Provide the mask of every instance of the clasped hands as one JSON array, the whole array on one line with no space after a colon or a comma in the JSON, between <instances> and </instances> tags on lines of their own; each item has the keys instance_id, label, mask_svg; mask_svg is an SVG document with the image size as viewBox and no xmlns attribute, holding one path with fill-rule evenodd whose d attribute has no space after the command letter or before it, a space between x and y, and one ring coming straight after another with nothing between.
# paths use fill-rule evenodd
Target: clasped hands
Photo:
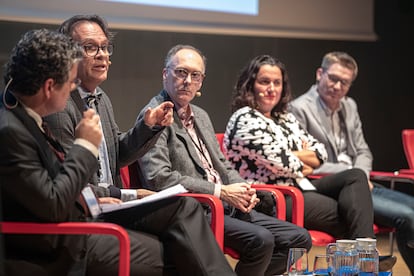
<instances>
[{"instance_id":1,"label":"clasped hands","mask_svg":"<svg viewBox=\"0 0 414 276\"><path fill-rule=\"evenodd\" d=\"M256 205L261 199L257 198L256 189L252 188L250 184L246 183L236 183L228 185L221 185L221 199L245 213L249 213Z\"/></svg>"}]
</instances>

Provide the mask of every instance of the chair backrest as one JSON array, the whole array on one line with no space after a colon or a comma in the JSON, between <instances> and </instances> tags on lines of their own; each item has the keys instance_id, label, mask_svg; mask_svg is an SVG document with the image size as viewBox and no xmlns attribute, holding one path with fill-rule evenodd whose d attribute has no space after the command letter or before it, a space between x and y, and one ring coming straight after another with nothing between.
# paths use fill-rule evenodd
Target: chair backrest
<instances>
[{"instance_id":1,"label":"chair backrest","mask_svg":"<svg viewBox=\"0 0 414 276\"><path fill-rule=\"evenodd\" d=\"M120 169L120 173L121 179L123 183L123 187L124 189L128 189L132 186L130 184L129 167L127 166L125 166Z\"/></svg>"},{"instance_id":2,"label":"chair backrest","mask_svg":"<svg viewBox=\"0 0 414 276\"><path fill-rule=\"evenodd\" d=\"M0 222L0 233L17 234L66 234L75 235L95 234L114 235L119 241L119 265L118 276L129 276L130 272L130 240L128 234L125 229L118 225L110 223L96 222L92 223L86 222L73 222L51 223L14 222Z\"/></svg>"},{"instance_id":3,"label":"chair backrest","mask_svg":"<svg viewBox=\"0 0 414 276\"><path fill-rule=\"evenodd\" d=\"M223 143L224 137L224 133L217 133L215 134L218 142L220 146L220 149L224 155L224 147Z\"/></svg>"},{"instance_id":4,"label":"chair backrest","mask_svg":"<svg viewBox=\"0 0 414 276\"><path fill-rule=\"evenodd\" d=\"M404 129L402 132L402 138L403 146L408 165L410 169L414 169L414 129Z\"/></svg>"}]
</instances>

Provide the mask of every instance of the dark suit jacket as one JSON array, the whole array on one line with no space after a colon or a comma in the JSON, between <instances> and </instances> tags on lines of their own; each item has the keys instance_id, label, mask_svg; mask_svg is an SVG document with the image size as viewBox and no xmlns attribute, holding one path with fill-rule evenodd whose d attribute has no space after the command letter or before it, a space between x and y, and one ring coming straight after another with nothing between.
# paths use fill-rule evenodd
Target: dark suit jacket
<instances>
[{"instance_id":1,"label":"dark suit jacket","mask_svg":"<svg viewBox=\"0 0 414 276\"><path fill-rule=\"evenodd\" d=\"M174 112L174 123L163 130L156 144L144 156L139 159L139 163L143 176L144 186L157 190L161 190L167 187L177 184L181 184L191 192L213 194L214 192L214 183L207 181L206 173L202 165L195 148L192 143L175 110ZM195 115L195 125L199 131L201 137L205 143L212 160L213 166L218 172L224 184L229 184L239 182L245 182L238 173L225 158L220 150L212 123L207 113L198 106L190 105ZM168 95L165 91L161 91L161 93L152 99L149 103L143 110L148 107L154 107L165 101L170 99ZM142 118L144 112L141 112L138 119Z\"/></svg>"},{"instance_id":2,"label":"dark suit jacket","mask_svg":"<svg viewBox=\"0 0 414 276\"><path fill-rule=\"evenodd\" d=\"M156 132L147 127L142 120L137 122L131 129L124 133L121 133L115 121L113 109L110 100L104 91L100 87L96 88L103 93L97 100L97 107L100 117L108 151L110 165L113 178L113 182L117 187L122 188L122 182L120 176L120 168L131 163L146 152L151 145L156 142L157 137ZM75 134L75 128L81 119L84 105L83 101L80 108L76 102L80 100L79 91L74 91L71 96L64 111L45 117L44 120L48 122L49 127L56 138L63 145L65 149L69 149L73 145ZM98 196L110 196L109 190L100 187L96 189ZM89 182L94 184L98 184L97 174L95 173Z\"/></svg>"},{"instance_id":3,"label":"dark suit jacket","mask_svg":"<svg viewBox=\"0 0 414 276\"><path fill-rule=\"evenodd\" d=\"M328 155L328 161L315 171L315 173L335 173L348 168L340 164L337 159L338 155L338 150L336 147L335 139L331 127L331 123L329 119L321 105L319 95L316 89L316 85L313 85L308 92L291 102L291 111L296 117L303 128L304 128L319 141L325 145ZM361 120L360 119L357 106L354 100L349 97L345 97L341 101L342 112L346 128L346 133L348 140L348 146L347 153L352 159L354 167L364 170L368 175L372 168L372 161L373 157L364 137Z\"/></svg>"},{"instance_id":4,"label":"dark suit jacket","mask_svg":"<svg viewBox=\"0 0 414 276\"><path fill-rule=\"evenodd\" d=\"M48 146L42 147L47 142L35 139L34 132L40 132L40 137L44 138L35 122L20 105L15 108L32 127L28 128L14 113L0 104L0 142L2 146L0 153L0 184L2 197L1 201L4 221L13 221L52 222L75 221L85 220L80 207L76 203L81 191L86 184L85 180L91 177L91 172L97 169L97 159L87 149L76 145L67 153L64 163L60 163L52 151ZM84 257L85 236L21 235L5 235L6 257L21 258L41 262L52 263L64 257L62 265ZM49 158L44 158L45 154Z\"/></svg>"}]
</instances>

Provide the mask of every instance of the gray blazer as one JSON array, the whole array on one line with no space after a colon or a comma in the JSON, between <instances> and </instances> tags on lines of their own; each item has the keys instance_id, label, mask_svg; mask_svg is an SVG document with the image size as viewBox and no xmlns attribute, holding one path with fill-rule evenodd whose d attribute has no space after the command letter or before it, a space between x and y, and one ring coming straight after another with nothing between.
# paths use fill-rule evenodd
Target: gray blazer
<instances>
[{"instance_id":1,"label":"gray blazer","mask_svg":"<svg viewBox=\"0 0 414 276\"><path fill-rule=\"evenodd\" d=\"M345 165L338 163L338 150L334 141L334 136L331 129L330 119L326 114L322 107L316 85L313 85L306 93L291 102L290 106L290 110L296 117L302 126L314 137L325 145L328 155L328 161L315 171L315 173L335 173L348 168ZM360 119L356 102L351 97L344 97L341 101L342 113L344 118L348 143L347 154L352 157L353 167L359 168L365 171L367 176L372 169L372 163L373 157L364 137L361 120Z\"/></svg>"},{"instance_id":2,"label":"gray blazer","mask_svg":"<svg viewBox=\"0 0 414 276\"><path fill-rule=\"evenodd\" d=\"M98 87L97 89L103 92L97 101L97 108L100 118L104 135L106 141L113 181L117 187L122 187L122 182L120 176L120 168L133 162L141 155L143 155L156 140L156 132L147 127L143 121L138 121L131 129L124 133L121 133L115 121L113 109L109 98L103 90ZM72 147L75 137L75 127L81 120L83 110L80 109L84 103L77 103L80 99L79 91L74 91L71 96L64 111L50 115L44 118L55 137L62 145L67 150ZM99 196L109 196L109 190L99 188L97 191ZM98 180L95 173L89 183L97 184Z\"/></svg>"},{"instance_id":3,"label":"gray blazer","mask_svg":"<svg viewBox=\"0 0 414 276\"><path fill-rule=\"evenodd\" d=\"M163 130L157 142L143 157L139 158L139 164L143 177L142 181L144 186L151 189L160 190L176 184L181 184L191 192L213 194L215 183L208 182L206 173L190 138L178 117L177 112L174 110L174 123ZM220 150L212 123L208 115L204 110L197 106L191 105L193 111L195 116L195 125L210 154L214 168L218 171L222 180L224 185L239 182L245 182L238 173L225 158ZM145 110L148 106L154 107L165 101L170 99L168 95L165 91L161 91L159 95L155 96L143 110ZM143 111L138 116L139 120L143 115Z\"/></svg>"}]
</instances>

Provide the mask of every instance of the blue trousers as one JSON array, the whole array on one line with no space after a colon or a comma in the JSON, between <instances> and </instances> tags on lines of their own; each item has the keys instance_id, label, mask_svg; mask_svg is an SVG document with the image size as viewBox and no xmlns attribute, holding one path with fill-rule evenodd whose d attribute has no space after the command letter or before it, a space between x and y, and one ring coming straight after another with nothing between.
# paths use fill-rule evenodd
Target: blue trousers
<instances>
[{"instance_id":1,"label":"blue trousers","mask_svg":"<svg viewBox=\"0 0 414 276\"><path fill-rule=\"evenodd\" d=\"M384 226L396 228L396 239L399 250L412 275L414 275L414 197L404 193L386 188L380 185L375 183L372 191L372 195L374 212L374 220L376 224Z\"/></svg>"}]
</instances>

